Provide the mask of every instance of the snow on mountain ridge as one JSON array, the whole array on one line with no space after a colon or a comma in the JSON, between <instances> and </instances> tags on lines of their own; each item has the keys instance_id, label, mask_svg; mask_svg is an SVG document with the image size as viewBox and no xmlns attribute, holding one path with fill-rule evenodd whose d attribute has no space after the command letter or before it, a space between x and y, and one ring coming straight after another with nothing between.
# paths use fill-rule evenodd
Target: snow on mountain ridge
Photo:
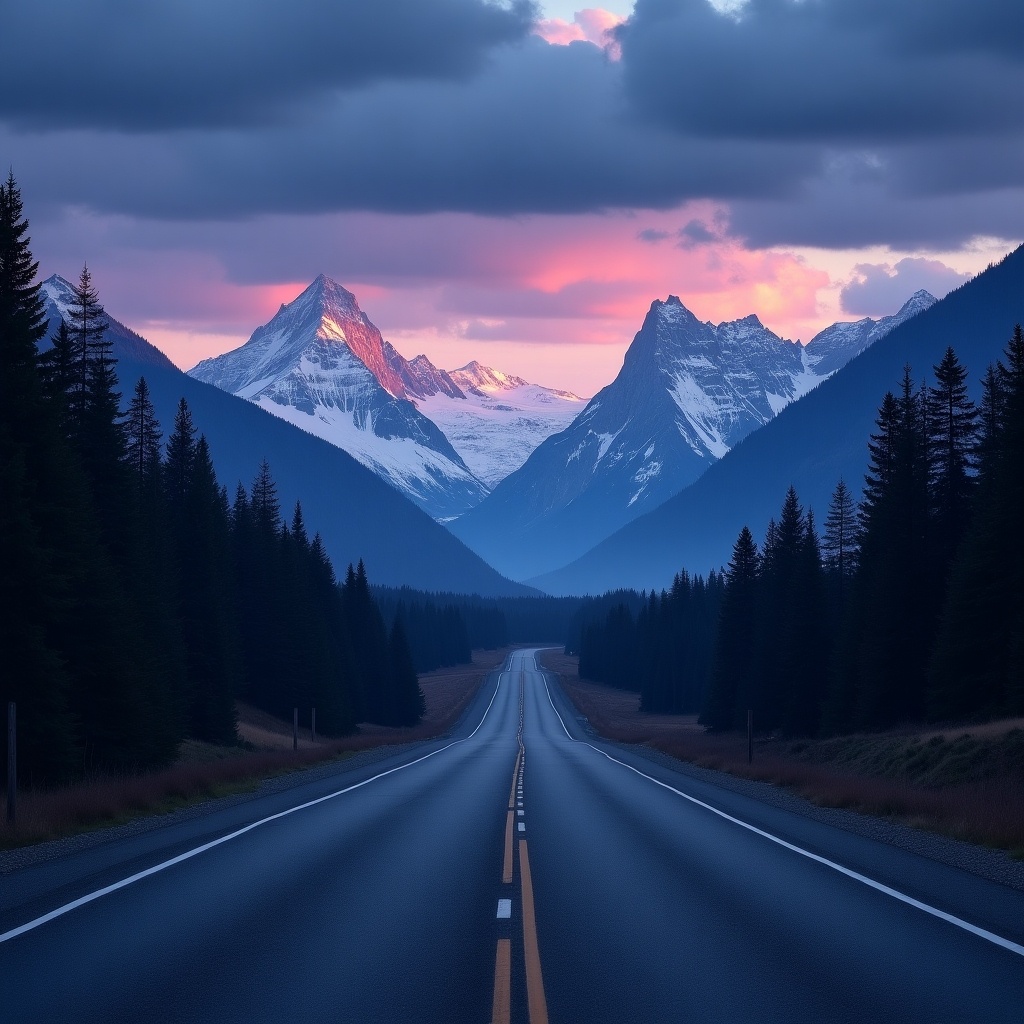
<instances>
[{"instance_id":1,"label":"snow on mountain ridge","mask_svg":"<svg viewBox=\"0 0 1024 1024\"><path fill-rule=\"evenodd\" d=\"M500 571L524 580L568 562L629 521L688 486L746 436L769 421L831 373L833 361L841 365L885 331L927 304L929 296L916 296L887 324L836 325L805 348L768 330L755 314L717 324L701 321L674 295L654 301L624 358L620 373L566 429L543 442L517 472L510 475L482 503L451 524L453 531Z\"/></svg>"},{"instance_id":2,"label":"snow on mountain ridge","mask_svg":"<svg viewBox=\"0 0 1024 1024\"><path fill-rule=\"evenodd\" d=\"M460 389L459 397L438 393L416 401L420 410L442 430L476 476L490 487L494 487L510 473L519 468L540 443L569 424L583 408L585 401L570 392L544 388L474 361L448 375Z\"/></svg>"},{"instance_id":3,"label":"snow on mountain ridge","mask_svg":"<svg viewBox=\"0 0 1024 1024\"><path fill-rule=\"evenodd\" d=\"M389 345L359 307L354 295L322 274L293 301L283 305L268 324L258 328L243 346L216 358L205 360L188 372L196 378L246 398L303 429L339 446L387 480L436 518L453 516L478 502L488 489L475 477L441 431L408 400L412 390L424 386L424 366L414 369Z\"/></svg>"}]
</instances>

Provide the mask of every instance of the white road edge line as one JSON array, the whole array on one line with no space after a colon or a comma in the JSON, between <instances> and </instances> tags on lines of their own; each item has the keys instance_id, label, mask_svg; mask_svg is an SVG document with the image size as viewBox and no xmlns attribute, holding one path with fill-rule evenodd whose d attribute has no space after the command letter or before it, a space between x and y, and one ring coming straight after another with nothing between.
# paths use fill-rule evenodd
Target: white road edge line
<instances>
[{"instance_id":1,"label":"white road edge line","mask_svg":"<svg viewBox=\"0 0 1024 1024\"><path fill-rule=\"evenodd\" d=\"M99 898L121 889L243 835L259 827L297 812L317 805L360 788L380 779L426 760L454 746L472 739L482 726L500 689L502 678L507 672L499 672L498 683L481 719L477 726L469 736L453 741L438 749L407 763L400 765L345 788L281 811L246 826L88 894L15 928L0 934L0 944L16 938Z\"/></svg>"},{"instance_id":2,"label":"white road edge line","mask_svg":"<svg viewBox=\"0 0 1024 1024\"><path fill-rule=\"evenodd\" d=\"M798 846L729 814L643 772L629 764L616 758L585 740L574 740L552 700L546 677L542 675L549 703L570 740L583 743L600 754L657 785L712 813L795 853L831 869L849 878L1020 956L1024 956L1024 946L929 905L833 861Z\"/></svg>"}]
</instances>

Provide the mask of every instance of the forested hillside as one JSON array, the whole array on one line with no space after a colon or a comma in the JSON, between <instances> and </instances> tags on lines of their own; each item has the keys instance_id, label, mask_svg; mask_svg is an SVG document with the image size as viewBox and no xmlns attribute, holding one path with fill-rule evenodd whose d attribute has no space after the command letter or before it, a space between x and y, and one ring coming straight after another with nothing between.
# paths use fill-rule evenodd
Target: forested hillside
<instances>
[{"instance_id":1,"label":"forested hillside","mask_svg":"<svg viewBox=\"0 0 1024 1024\"><path fill-rule=\"evenodd\" d=\"M791 487L760 545L744 526L723 576L692 580L683 572L669 594L653 595L636 613L621 601L582 630L580 675L640 691L645 710L700 713L702 723L720 731L743 726L751 709L758 731L802 735L882 728L914 721L981 718L1024 713L1024 549L1013 540L1024 499L1024 335L1017 325L1000 360L985 373L978 407L969 396L967 373L951 347L926 382L917 382L909 365L897 390L884 396L868 446L869 465L859 506L844 481L837 482L820 538L814 516Z\"/></svg>"},{"instance_id":2,"label":"forested hillside","mask_svg":"<svg viewBox=\"0 0 1024 1024\"><path fill-rule=\"evenodd\" d=\"M7 668L0 678L0 702L17 701L19 774L24 784L41 784L98 770L136 771L168 762L185 736L222 743L235 740L234 700L238 695L277 715L315 704L323 733L345 733L363 720L400 725L419 719L422 700L401 622L387 629L360 563L339 587L319 536L307 536L300 505L282 511L269 464L253 466L253 484L230 495L216 478L215 458L182 399L165 445L145 380L119 383L102 305L87 268L83 269L68 316L58 325L45 356L37 355L47 325L19 190L12 175L0 187L0 583L3 609L0 638Z\"/></svg>"}]
</instances>

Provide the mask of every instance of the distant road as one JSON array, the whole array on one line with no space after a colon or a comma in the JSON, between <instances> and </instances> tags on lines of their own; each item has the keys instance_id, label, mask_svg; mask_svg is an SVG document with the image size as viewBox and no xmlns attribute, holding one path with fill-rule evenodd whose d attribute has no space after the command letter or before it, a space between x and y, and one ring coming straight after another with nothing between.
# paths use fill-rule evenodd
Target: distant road
<instances>
[{"instance_id":1,"label":"distant road","mask_svg":"<svg viewBox=\"0 0 1024 1024\"><path fill-rule=\"evenodd\" d=\"M535 651L518 651L489 679L454 740L430 743L369 766L0 878L0 1022L19 1022L434 1022L438 1024L710 1022L1014 1022L1024 1021L1024 894L692 779L585 735L562 693L536 666Z\"/></svg>"}]
</instances>

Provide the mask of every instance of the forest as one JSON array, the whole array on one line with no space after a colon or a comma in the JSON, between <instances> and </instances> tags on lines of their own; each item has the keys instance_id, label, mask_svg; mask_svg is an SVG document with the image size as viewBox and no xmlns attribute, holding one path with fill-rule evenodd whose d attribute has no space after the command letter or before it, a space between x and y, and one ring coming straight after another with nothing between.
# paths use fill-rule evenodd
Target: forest
<instances>
[{"instance_id":1,"label":"forest","mask_svg":"<svg viewBox=\"0 0 1024 1024\"><path fill-rule=\"evenodd\" d=\"M1024 335L1017 325L1001 358L984 374L980 407L969 398L966 371L950 347L927 382L916 382L908 365L897 389L884 395L867 447L868 467L859 501L844 480L837 483L820 533L813 513L791 487L759 545L747 527L739 533L727 568L704 579L680 572L668 593L607 596L580 628L580 676L640 692L643 710L697 714L713 731L745 728L749 709L758 732L795 736L831 735L925 721L977 720L1024 713L1024 548L1014 540L1024 493Z\"/></svg>"},{"instance_id":2,"label":"forest","mask_svg":"<svg viewBox=\"0 0 1024 1024\"><path fill-rule=\"evenodd\" d=\"M136 381L129 401L123 400L102 306L87 266L81 273L69 311L50 339L19 188L11 174L0 186L0 582L2 589L0 707L17 704L19 782L31 788L101 771L136 772L169 763L185 736L222 744L236 743L236 697L280 716L315 705L319 730L329 736L351 732L359 721L411 726L424 712L419 685L403 614L384 619L361 563L338 582L319 535L308 536L301 509L282 510L269 464L256 465L249 489L239 483L232 495L216 478L214 456L183 398L165 442L144 379Z\"/></svg>"}]
</instances>

